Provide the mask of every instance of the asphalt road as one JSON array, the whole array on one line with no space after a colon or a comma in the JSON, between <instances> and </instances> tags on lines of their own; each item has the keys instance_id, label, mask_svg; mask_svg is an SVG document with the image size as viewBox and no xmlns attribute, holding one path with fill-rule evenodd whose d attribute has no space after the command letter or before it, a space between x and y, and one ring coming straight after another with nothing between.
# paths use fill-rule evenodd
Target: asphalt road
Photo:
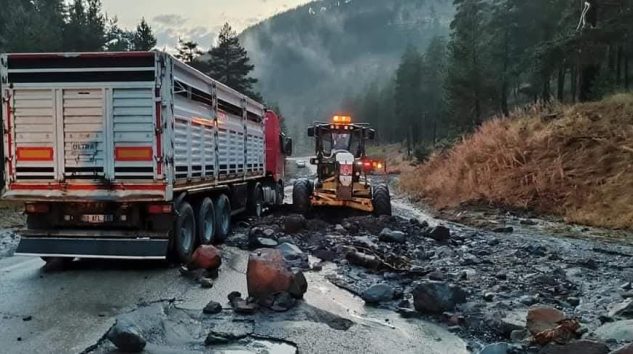
<instances>
[{"instance_id":1,"label":"asphalt road","mask_svg":"<svg viewBox=\"0 0 633 354\"><path fill-rule=\"evenodd\" d=\"M11 257L0 260L0 345L3 353L81 353L96 345L120 315L140 313L156 304L169 304L172 298L177 307L198 313L210 299L224 304L226 313L232 316L227 303L227 294L236 290L246 294L245 276L247 252L225 247L220 275L212 289L203 289L191 280L181 277L177 269L167 267L161 263L148 262L94 261L86 260L74 262L70 268L50 273L43 270L44 262L37 258ZM404 320L393 312L365 307L361 300L329 283L324 277L328 269L318 273L308 273L309 291L296 313L262 315L254 318L257 335L281 339L294 343L301 353L381 353L388 352L446 354L467 353L464 342L441 327L419 320ZM355 323L347 330L334 330L328 323L333 318L347 318ZM245 348L237 350L248 353L284 352L283 348ZM172 346L170 352L150 342L146 353L180 352ZM102 352L107 352L107 343L101 342ZM211 352L210 348L203 348L193 352ZM233 348L224 352L235 352Z\"/></svg>"}]
</instances>

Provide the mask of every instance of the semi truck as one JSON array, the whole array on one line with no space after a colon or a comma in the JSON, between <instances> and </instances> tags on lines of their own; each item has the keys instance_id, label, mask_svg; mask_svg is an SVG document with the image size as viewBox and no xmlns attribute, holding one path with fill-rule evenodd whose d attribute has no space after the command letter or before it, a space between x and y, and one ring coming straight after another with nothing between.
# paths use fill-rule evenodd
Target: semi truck
<instances>
[{"instance_id":1,"label":"semi truck","mask_svg":"<svg viewBox=\"0 0 633 354\"><path fill-rule=\"evenodd\" d=\"M197 245L221 242L230 234L232 217L243 212L259 217L265 208L283 204L285 156L291 155L292 141L281 132L280 117L260 103L188 66L165 52L93 53L0 54L0 87L4 149L4 178L3 199L24 202L27 227L18 232L21 238L16 254L41 256L45 261L54 258L92 258L169 259L180 262L188 262Z\"/></svg>"}]
</instances>

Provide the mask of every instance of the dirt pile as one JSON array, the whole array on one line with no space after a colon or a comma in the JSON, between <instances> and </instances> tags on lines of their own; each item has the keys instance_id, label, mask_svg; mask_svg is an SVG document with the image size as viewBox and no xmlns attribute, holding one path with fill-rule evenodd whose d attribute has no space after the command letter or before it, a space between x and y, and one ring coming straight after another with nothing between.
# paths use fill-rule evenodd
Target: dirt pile
<instances>
[{"instance_id":1,"label":"dirt pile","mask_svg":"<svg viewBox=\"0 0 633 354\"><path fill-rule=\"evenodd\" d=\"M517 112L510 119L495 119L487 122L476 132L448 151L433 155L429 161L412 172L403 175L399 184L403 190L419 198L426 199L437 208L456 207L462 204L483 203L506 207L533 210L542 213L563 216L569 222L613 228L633 228L633 165L633 95L620 94L598 102L571 106L537 107Z\"/></svg>"}]
</instances>

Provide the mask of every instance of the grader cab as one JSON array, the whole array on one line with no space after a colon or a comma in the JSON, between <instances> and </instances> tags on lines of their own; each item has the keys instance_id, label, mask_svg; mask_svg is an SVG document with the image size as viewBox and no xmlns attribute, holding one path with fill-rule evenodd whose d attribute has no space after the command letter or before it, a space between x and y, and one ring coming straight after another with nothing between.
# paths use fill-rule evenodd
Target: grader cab
<instances>
[{"instance_id":1,"label":"grader cab","mask_svg":"<svg viewBox=\"0 0 633 354\"><path fill-rule=\"evenodd\" d=\"M331 123L314 123L308 130L308 136L314 138L316 157L311 159L310 163L317 166L317 176L316 180L300 179L295 182L293 190L293 205L298 213L308 213L312 207L344 207L356 209L377 215L391 215L391 203L389 190L387 184L373 184L367 174L365 145L367 141L375 139L375 132L368 124L360 123L352 123L351 116L333 116Z\"/></svg>"}]
</instances>

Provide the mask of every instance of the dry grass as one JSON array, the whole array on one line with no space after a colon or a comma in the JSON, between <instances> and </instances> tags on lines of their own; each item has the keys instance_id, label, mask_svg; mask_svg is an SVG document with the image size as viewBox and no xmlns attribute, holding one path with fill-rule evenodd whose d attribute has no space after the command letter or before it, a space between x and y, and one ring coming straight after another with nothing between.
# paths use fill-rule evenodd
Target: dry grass
<instances>
[{"instance_id":1,"label":"dry grass","mask_svg":"<svg viewBox=\"0 0 633 354\"><path fill-rule=\"evenodd\" d=\"M429 162L402 176L400 188L428 201L437 208L452 207L470 203L485 203L497 206L534 210L538 212L563 216L569 222L605 227L633 229L633 95L620 94L596 103L544 108L536 106L526 111L516 112L511 119L498 118L487 122L475 133L445 153L433 155Z\"/></svg>"}]
</instances>

